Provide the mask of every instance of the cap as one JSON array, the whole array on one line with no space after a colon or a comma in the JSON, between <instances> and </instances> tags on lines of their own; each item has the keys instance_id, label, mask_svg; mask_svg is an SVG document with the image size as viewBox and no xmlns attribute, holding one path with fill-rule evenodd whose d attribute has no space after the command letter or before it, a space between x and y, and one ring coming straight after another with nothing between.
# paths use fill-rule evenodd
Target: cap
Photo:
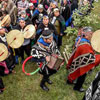
<instances>
[{"instance_id":1,"label":"cap","mask_svg":"<svg viewBox=\"0 0 100 100\"><path fill-rule=\"evenodd\" d=\"M83 32L92 32L93 31L92 27L83 27Z\"/></svg>"},{"instance_id":2,"label":"cap","mask_svg":"<svg viewBox=\"0 0 100 100\"><path fill-rule=\"evenodd\" d=\"M58 6L58 3L56 1L52 1L53 4L57 6Z\"/></svg>"},{"instance_id":3,"label":"cap","mask_svg":"<svg viewBox=\"0 0 100 100\"><path fill-rule=\"evenodd\" d=\"M38 8L42 8L41 9L44 7L42 6L44 5L40 4L39 3Z\"/></svg>"},{"instance_id":4,"label":"cap","mask_svg":"<svg viewBox=\"0 0 100 100\"><path fill-rule=\"evenodd\" d=\"M49 19L49 16L48 15L44 15L43 18L45 18Z\"/></svg>"},{"instance_id":5,"label":"cap","mask_svg":"<svg viewBox=\"0 0 100 100\"><path fill-rule=\"evenodd\" d=\"M29 3L29 7L34 5L33 4L33 3Z\"/></svg>"},{"instance_id":6,"label":"cap","mask_svg":"<svg viewBox=\"0 0 100 100\"><path fill-rule=\"evenodd\" d=\"M21 20L25 21L25 18L20 17L18 20L19 23Z\"/></svg>"},{"instance_id":7,"label":"cap","mask_svg":"<svg viewBox=\"0 0 100 100\"><path fill-rule=\"evenodd\" d=\"M53 12L59 11L59 9L58 8L54 8Z\"/></svg>"},{"instance_id":8,"label":"cap","mask_svg":"<svg viewBox=\"0 0 100 100\"><path fill-rule=\"evenodd\" d=\"M26 11L22 11L21 14L26 14Z\"/></svg>"},{"instance_id":9,"label":"cap","mask_svg":"<svg viewBox=\"0 0 100 100\"><path fill-rule=\"evenodd\" d=\"M88 35L93 33L93 31L92 27L83 27L82 31L82 35Z\"/></svg>"},{"instance_id":10,"label":"cap","mask_svg":"<svg viewBox=\"0 0 100 100\"><path fill-rule=\"evenodd\" d=\"M42 37L45 38L51 38L49 37L53 36L53 32L50 30L44 30L42 33Z\"/></svg>"}]
</instances>

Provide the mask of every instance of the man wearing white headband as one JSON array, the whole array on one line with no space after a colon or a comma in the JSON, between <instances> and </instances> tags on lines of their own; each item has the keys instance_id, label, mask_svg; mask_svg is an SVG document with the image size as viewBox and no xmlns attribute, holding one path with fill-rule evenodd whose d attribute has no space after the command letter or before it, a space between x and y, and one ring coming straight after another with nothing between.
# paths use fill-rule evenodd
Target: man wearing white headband
<instances>
[{"instance_id":1,"label":"man wearing white headband","mask_svg":"<svg viewBox=\"0 0 100 100\"><path fill-rule=\"evenodd\" d=\"M46 85L45 83L47 82L48 84L52 84L52 80L51 82L49 78L52 74L56 73L56 70L52 69L51 69L47 66L47 62L51 61L50 60L51 53L52 54L56 54L60 55L60 53L58 49L57 50L57 46L53 39L53 34L51 30L44 30L40 38L38 39L37 44L32 47L31 54L32 56L39 60L41 60L40 63L42 60L43 64L43 65L40 71L40 74L44 75L43 76L42 80L41 81L40 86L43 90L48 91L49 91L49 89Z\"/></svg>"}]
</instances>

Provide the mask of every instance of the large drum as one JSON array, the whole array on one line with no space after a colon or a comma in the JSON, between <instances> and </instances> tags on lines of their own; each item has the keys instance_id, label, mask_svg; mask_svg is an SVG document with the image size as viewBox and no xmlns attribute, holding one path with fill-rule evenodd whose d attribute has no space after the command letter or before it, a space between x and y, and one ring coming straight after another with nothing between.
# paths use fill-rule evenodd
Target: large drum
<instances>
[{"instance_id":1,"label":"large drum","mask_svg":"<svg viewBox=\"0 0 100 100\"><path fill-rule=\"evenodd\" d=\"M24 30L24 38L28 39L34 37L35 37L36 31L35 26L31 24L29 25L27 25Z\"/></svg>"},{"instance_id":2,"label":"large drum","mask_svg":"<svg viewBox=\"0 0 100 100\"><path fill-rule=\"evenodd\" d=\"M98 30L94 32L91 39L91 44L94 50L98 52L100 52L100 30Z\"/></svg>"},{"instance_id":3,"label":"large drum","mask_svg":"<svg viewBox=\"0 0 100 100\"><path fill-rule=\"evenodd\" d=\"M2 20L0 23L0 26L9 26L11 22L11 20L10 15L6 15Z\"/></svg>"},{"instance_id":4,"label":"large drum","mask_svg":"<svg viewBox=\"0 0 100 100\"><path fill-rule=\"evenodd\" d=\"M50 63L49 61L47 65L50 69L54 69L57 70L61 67L60 66L64 61L64 59L60 56L55 54L52 54L51 58L50 56Z\"/></svg>"},{"instance_id":5,"label":"large drum","mask_svg":"<svg viewBox=\"0 0 100 100\"><path fill-rule=\"evenodd\" d=\"M7 42L10 47L15 48L19 48L24 42L24 37L22 33L18 30L14 30L10 31L7 35Z\"/></svg>"},{"instance_id":6,"label":"large drum","mask_svg":"<svg viewBox=\"0 0 100 100\"><path fill-rule=\"evenodd\" d=\"M5 60L8 56L8 50L6 46L2 43L0 43L0 62Z\"/></svg>"}]
</instances>

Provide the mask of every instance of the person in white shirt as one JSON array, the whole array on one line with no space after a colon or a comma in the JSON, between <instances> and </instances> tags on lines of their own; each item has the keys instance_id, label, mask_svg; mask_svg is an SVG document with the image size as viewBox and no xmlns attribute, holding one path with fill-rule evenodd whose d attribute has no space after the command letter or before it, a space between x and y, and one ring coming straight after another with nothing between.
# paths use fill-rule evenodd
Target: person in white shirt
<instances>
[{"instance_id":1,"label":"person in white shirt","mask_svg":"<svg viewBox=\"0 0 100 100\"><path fill-rule=\"evenodd\" d=\"M29 2L26 0L22 0L17 3L18 9L18 14L19 16L21 12L26 10L29 6Z\"/></svg>"}]
</instances>

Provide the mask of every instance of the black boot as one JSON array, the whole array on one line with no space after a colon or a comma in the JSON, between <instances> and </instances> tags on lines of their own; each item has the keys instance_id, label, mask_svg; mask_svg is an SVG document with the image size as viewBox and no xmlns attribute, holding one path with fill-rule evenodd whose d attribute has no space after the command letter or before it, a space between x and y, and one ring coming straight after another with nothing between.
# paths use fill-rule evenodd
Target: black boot
<instances>
[{"instance_id":1,"label":"black boot","mask_svg":"<svg viewBox=\"0 0 100 100\"><path fill-rule=\"evenodd\" d=\"M68 80L67 79L66 84L73 85L73 82L71 82Z\"/></svg>"},{"instance_id":2,"label":"black boot","mask_svg":"<svg viewBox=\"0 0 100 100\"><path fill-rule=\"evenodd\" d=\"M52 84L52 81L49 79L47 79L47 82L48 84Z\"/></svg>"},{"instance_id":3,"label":"black boot","mask_svg":"<svg viewBox=\"0 0 100 100\"><path fill-rule=\"evenodd\" d=\"M49 89L45 84L46 80L43 78L40 84L40 86L43 90L48 91L49 91Z\"/></svg>"},{"instance_id":4,"label":"black boot","mask_svg":"<svg viewBox=\"0 0 100 100\"><path fill-rule=\"evenodd\" d=\"M84 92L85 90L85 89L81 87L82 88L78 88L80 89L74 87L73 90L80 92Z\"/></svg>"}]
</instances>

